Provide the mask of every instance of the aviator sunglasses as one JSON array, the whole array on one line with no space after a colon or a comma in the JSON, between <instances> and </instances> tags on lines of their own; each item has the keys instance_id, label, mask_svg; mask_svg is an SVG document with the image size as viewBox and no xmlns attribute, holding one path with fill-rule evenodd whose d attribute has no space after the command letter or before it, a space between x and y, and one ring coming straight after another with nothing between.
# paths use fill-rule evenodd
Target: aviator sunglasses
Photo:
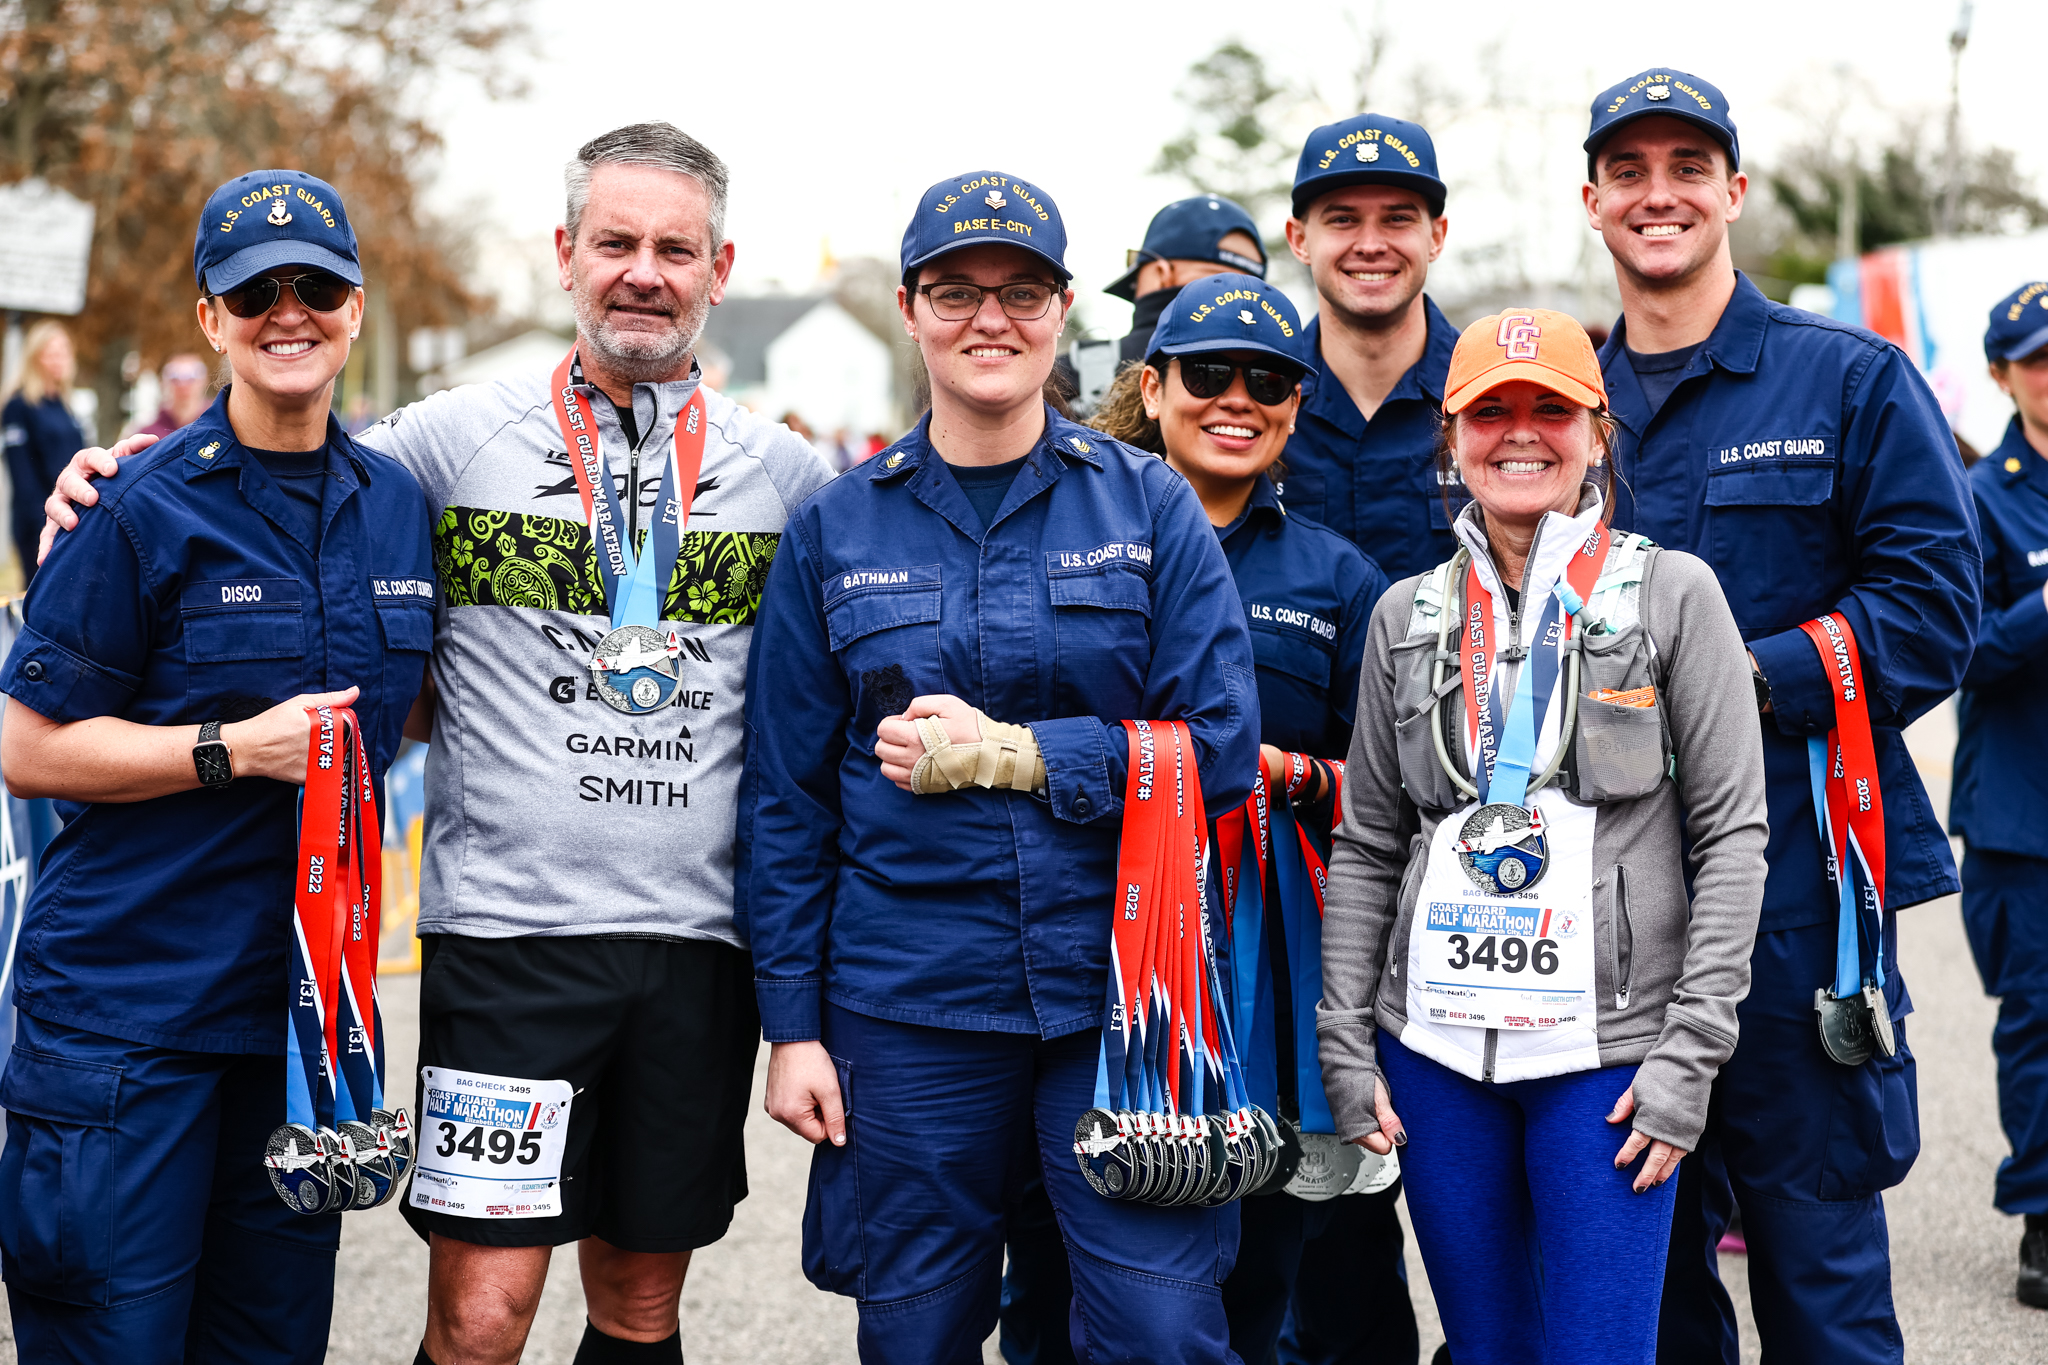
<instances>
[{"instance_id":1,"label":"aviator sunglasses","mask_svg":"<svg viewBox=\"0 0 2048 1365\"><path fill-rule=\"evenodd\" d=\"M1221 360L1199 360L1184 356L1177 358L1183 385L1192 398L1211 399L1222 396L1230 389L1235 375L1241 371L1244 375L1247 392L1253 401L1263 406L1282 405L1302 379L1301 374L1292 370Z\"/></svg>"},{"instance_id":2,"label":"aviator sunglasses","mask_svg":"<svg viewBox=\"0 0 2048 1365\"><path fill-rule=\"evenodd\" d=\"M283 285L289 284L300 303L312 312L327 313L335 312L346 303L354 287L338 276L324 271L313 271L283 280L267 276L259 277L237 288L221 292L217 295L231 315L245 320L265 316L278 303Z\"/></svg>"}]
</instances>

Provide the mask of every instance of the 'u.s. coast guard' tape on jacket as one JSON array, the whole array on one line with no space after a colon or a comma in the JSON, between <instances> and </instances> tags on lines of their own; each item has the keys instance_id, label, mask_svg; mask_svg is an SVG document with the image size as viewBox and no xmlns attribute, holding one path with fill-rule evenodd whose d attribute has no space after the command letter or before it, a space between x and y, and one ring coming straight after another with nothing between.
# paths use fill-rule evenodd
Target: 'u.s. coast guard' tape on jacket
<instances>
[{"instance_id":1,"label":"'u.s. coast guard' tape on jacket","mask_svg":"<svg viewBox=\"0 0 2048 1365\"><path fill-rule=\"evenodd\" d=\"M442 589L431 669L439 697L429 761L420 930L488 936L648 933L743 943L732 918L733 833L740 768L743 673L760 593L790 510L831 476L809 444L706 389L708 436L681 552L660 615L681 636L683 680L676 705L641 717L616 712L593 694L587 666L594 644L609 628L592 538L550 401L547 369L517 379L438 393L374 425L360 439L411 469L427 495ZM594 396L590 406L622 502L644 537L672 447L673 425L694 383L637 384L632 401L641 441L637 480L628 489L628 442L611 404Z\"/></svg>"}]
</instances>

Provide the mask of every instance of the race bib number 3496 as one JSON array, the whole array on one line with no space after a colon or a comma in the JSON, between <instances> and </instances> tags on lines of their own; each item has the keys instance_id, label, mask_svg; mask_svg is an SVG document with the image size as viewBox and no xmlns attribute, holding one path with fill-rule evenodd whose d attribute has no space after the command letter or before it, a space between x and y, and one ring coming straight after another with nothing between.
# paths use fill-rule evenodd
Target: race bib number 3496
<instances>
[{"instance_id":1,"label":"race bib number 3496","mask_svg":"<svg viewBox=\"0 0 2048 1365\"><path fill-rule=\"evenodd\" d=\"M424 1066L421 1070L424 1095L417 1135L417 1154L410 1203L414 1207L462 1217L489 1219L552 1217L561 1214L560 1172L573 1089L565 1080L536 1081Z\"/></svg>"}]
</instances>

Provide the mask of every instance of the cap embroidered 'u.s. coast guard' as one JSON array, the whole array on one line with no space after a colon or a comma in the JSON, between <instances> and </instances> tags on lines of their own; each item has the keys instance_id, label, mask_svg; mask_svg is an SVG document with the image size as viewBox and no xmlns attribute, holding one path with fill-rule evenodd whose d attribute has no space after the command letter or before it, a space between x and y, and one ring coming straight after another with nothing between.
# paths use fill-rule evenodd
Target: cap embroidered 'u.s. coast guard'
<instances>
[{"instance_id":1,"label":"cap embroidered 'u.s. coast guard'","mask_svg":"<svg viewBox=\"0 0 2048 1365\"><path fill-rule=\"evenodd\" d=\"M1360 183L1402 186L1421 192L1433 216L1442 214L1447 190L1439 175L1432 139L1420 125L1378 114L1364 113L1316 129L1306 139L1298 162L1292 192L1292 213L1299 218L1314 199L1333 189Z\"/></svg>"},{"instance_id":2,"label":"cap embroidered 'u.s. coast guard'","mask_svg":"<svg viewBox=\"0 0 2048 1365\"><path fill-rule=\"evenodd\" d=\"M1257 277L1240 273L1224 273L1199 279L1183 286L1161 316L1147 349L1147 358L1218 352L1263 352L1306 374L1317 373L1298 311L1283 293Z\"/></svg>"},{"instance_id":3,"label":"cap embroidered 'u.s. coast guard'","mask_svg":"<svg viewBox=\"0 0 2048 1365\"><path fill-rule=\"evenodd\" d=\"M1653 67L1603 91L1592 103L1589 132L1582 146L1589 156L1589 178L1595 178L1592 162L1600 145L1621 126L1645 116L1662 115L1688 121L1708 130L1728 154L1731 172L1739 168L1739 141L1726 98L1718 88L1700 78L1670 67Z\"/></svg>"},{"instance_id":4,"label":"cap embroidered 'u.s. coast guard'","mask_svg":"<svg viewBox=\"0 0 2048 1365\"><path fill-rule=\"evenodd\" d=\"M194 247L194 275L202 294L216 294L236 288L266 271L283 266L302 265L327 270L356 286L363 284L357 242L339 193L329 183L295 169L250 171L218 187L209 198L201 216Z\"/></svg>"},{"instance_id":5,"label":"cap embroidered 'u.s. coast guard'","mask_svg":"<svg viewBox=\"0 0 2048 1365\"><path fill-rule=\"evenodd\" d=\"M1061 216L1051 197L1034 185L1003 173L983 170L941 180L923 194L902 239L901 264L907 283L921 266L942 255L969 245L999 244L1019 247L1048 262L1063 282L1072 276L1063 263L1066 239Z\"/></svg>"},{"instance_id":6,"label":"cap embroidered 'u.s. coast guard'","mask_svg":"<svg viewBox=\"0 0 2048 1365\"><path fill-rule=\"evenodd\" d=\"M2027 283L2001 300L1991 310L1984 343L1987 360L1994 363L2021 359L2048 346L2048 282L2036 281Z\"/></svg>"}]
</instances>

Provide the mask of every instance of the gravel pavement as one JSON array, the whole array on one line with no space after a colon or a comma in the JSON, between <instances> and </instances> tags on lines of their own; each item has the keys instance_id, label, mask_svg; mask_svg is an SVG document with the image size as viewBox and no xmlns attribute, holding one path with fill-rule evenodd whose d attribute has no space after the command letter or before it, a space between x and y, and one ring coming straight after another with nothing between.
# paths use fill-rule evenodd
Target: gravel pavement
<instances>
[{"instance_id":1,"label":"gravel pavement","mask_svg":"<svg viewBox=\"0 0 2048 1365\"><path fill-rule=\"evenodd\" d=\"M1902 954L1916 1006L1908 1036L1919 1063L1923 1151L1907 1183L1887 1196L1895 1266L1895 1295L1911 1361L1933 1365L2038 1365L2048 1361L2048 1313L2021 1307L2011 1298L2019 1225L1989 1205L1993 1171L2006 1149L1997 1121L1993 1063L1988 1044L1996 1003L1982 996L1952 898L1913 909L1902 918ZM693 1365L829 1365L855 1361L853 1302L816 1291L801 1276L798 1241L809 1148L759 1112L764 1048L748 1135L752 1191L727 1238L697 1255L684 1296L684 1352ZM423 1321L426 1250L391 1207L347 1217L341 1254L336 1321L328 1358L351 1365L411 1365ZM557 1255L525 1359L533 1365L568 1365L582 1330L582 1307L573 1254ZM416 979L396 976L383 982L389 1060L394 1076L409 1072L416 1041ZM1937 810L1945 810L1953 725L1946 707L1921 723L1911 736ZM1426 1359L1442 1338L1425 1276L1411 1245L1410 1268ZM1721 1264L1743 1319L1745 1363L1759 1359L1747 1308L1744 1258L1725 1255ZM11 1337L0 1315L0 1365L16 1360ZM984 1359L999 1361L991 1340Z\"/></svg>"}]
</instances>

